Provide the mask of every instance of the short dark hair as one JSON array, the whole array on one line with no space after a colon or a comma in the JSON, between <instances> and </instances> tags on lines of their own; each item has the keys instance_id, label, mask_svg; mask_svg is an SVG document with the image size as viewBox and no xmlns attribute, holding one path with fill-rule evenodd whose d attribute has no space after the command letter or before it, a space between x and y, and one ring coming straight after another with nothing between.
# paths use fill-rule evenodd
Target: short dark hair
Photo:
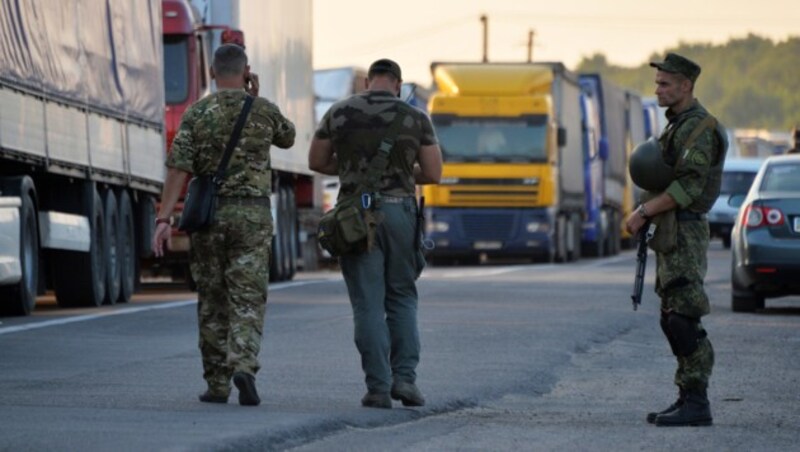
<instances>
[{"instance_id":1,"label":"short dark hair","mask_svg":"<svg viewBox=\"0 0 800 452\"><path fill-rule=\"evenodd\" d=\"M248 60L244 50L241 46L234 44L224 44L215 50L212 65L213 69L216 76L225 77L240 75L244 73Z\"/></svg>"},{"instance_id":2,"label":"short dark hair","mask_svg":"<svg viewBox=\"0 0 800 452\"><path fill-rule=\"evenodd\" d=\"M380 59L372 63L368 71L368 79L371 80L377 75L387 75L395 81L399 81L402 80L402 75L400 67L397 63L389 59Z\"/></svg>"}]
</instances>

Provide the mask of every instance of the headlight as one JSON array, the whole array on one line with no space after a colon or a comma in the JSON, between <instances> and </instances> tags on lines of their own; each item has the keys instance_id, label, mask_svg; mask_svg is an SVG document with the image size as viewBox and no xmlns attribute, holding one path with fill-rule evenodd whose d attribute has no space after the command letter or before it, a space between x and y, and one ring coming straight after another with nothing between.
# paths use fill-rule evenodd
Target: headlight
<instances>
[{"instance_id":1,"label":"headlight","mask_svg":"<svg viewBox=\"0 0 800 452\"><path fill-rule=\"evenodd\" d=\"M427 225L427 233L435 232L440 233L445 233L449 231L449 225L447 222L439 221L430 221Z\"/></svg>"},{"instance_id":2,"label":"headlight","mask_svg":"<svg viewBox=\"0 0 800 452\"><path fill-rule=\"evenodd\" d=\"M548 232L549 228L548 223L540 222L530 222L526 225L526 229L528 233Z\"/></svg>"}]
</instances>

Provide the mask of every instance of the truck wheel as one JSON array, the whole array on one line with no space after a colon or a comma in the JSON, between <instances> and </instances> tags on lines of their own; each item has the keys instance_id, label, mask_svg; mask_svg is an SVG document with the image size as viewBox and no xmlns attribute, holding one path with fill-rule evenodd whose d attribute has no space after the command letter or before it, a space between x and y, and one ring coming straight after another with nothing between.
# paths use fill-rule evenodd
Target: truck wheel
<instances>
[{"instance_id":1,"label":"truck wheel","mask_svg":"<svg viewBox=\"0 0 800 452\"><path fill-rule=\"evenodd\" d=\"M84 194L86 201L84 214L89 218L91 229L91 246L89 252L58 251L53 253L52 266L52 273L57 302L60 307L100 306L104 300L106 291L105 242L106 232L102 201L93 184L88 184Z\"/></svg>"},{"instance_id":2,"label":"truck wheel","mask_svg":"<svg viewBox=\"0 0 800 452\"><path fill-rule=\"evenodd\" d=\"M25 192L20 195L22 203L19 210L20 217L20 246L19 253L22 276L19 282L11 286L0 288L0 315L7 316L28 316L35 307L38 283L39 261L39 239L36 208L29 193Z\"/></svg>"},{"instance_id":3,"label":"truck wheel","mask_svg":"<svg viewBox=\"0 0 800 452\"><path fill-rule=\"evenodd\" d=\"M598 234L596 240L593 244L593 253L596 257L600 258L604 256L608 234L608 220L605 211L601 211L600 216L601 214L600 223L598 229Z\"/></svg>"},{"instance_id":4,"label":"truck wheel","mask_svg":"<svg viewBox=\"0 0 800 452\"><path fill-rule=\"evenodd\" d=\"M556 221L556 228L554 240L555 242L555 251L554 262L565 262L567 257L566 240L567 230L566 219L564 215L558 215Z\"/></svg>"},{"instance_id":5,"label":"truck wheel","mask_svg":"<svg viewBox=\"0 0 800 452\"><path fill-rule=\"evenodd\" d=\"M299 245L296 198L293 187L287 187L287 201L289 216L288 224L289 238L289 245L288 249L289 253L289 267L287 275L287 280L292 280L296 274L297 268L297 260Z\"/></svg>"},{"instance_id":6,"label":"truck wheel","mask_svg":"<svg viewBox=\"0 0 800 452\"><path fill-rule=\"evenodd\" d=\"M282 231L283 221L282 223L283 214L281 211L283 194L281 189L277 189L275 195L277 208L273 219L273 234L270 259L269 281L281 281L284 279L283 268L283 256L284 252L283 248Z\"/></svg>"},{"instance_id":7,"label":"truck wheel","mask_svg":"<svg viewBox=\"0 0 800 452\"><path fill-rule=\"evenodd\" d=\"M730 233L726 234L723 234L722 239L723 247L726 249L730 249L731 245L731 237Z\"/></svg>"},{"instance_id":8,"label":"truck wheel","mask_svg":"<svg viewBox=\"0 0 800 452\"><path fill-rule=\"evenodd\" d=\"M121 255L119 245L121 243L119 223L118 207L115 194L112 189L104 190L102 197L104 209L103 210L105 227L105 242L104 265L106 269L106 292L103 304L115 304L119 297L121 285Z\"/></svg>"},{"instance_id":9,"label":"truck wheel","mask_svg":"<svg viewBox=\"0 0 800 452\"><path fill-rule=\"evenodd\" d=\"M123 303L129 302L135 289L136 281L136 266L137 264L135 243L136 243L134 226L132 205L127 190L120 191L118 207L118 222L119 240L117 245L118 251L118 258L120 262L120 288L118 302Z\"/></svg>"},{"instance_id":10,"label":"truck wheel","mask_svg":"<svg viewBox=\"0 0 800 452\"><path fill-rule=\"evenodd\" d=\"M283 254L281 263L282 269L282 280L289 280L291 277L293 261L291 254L291 242L292 238L291 229L291 211L293 207L289 204L290 198L289 194L290 188L284 185L281 190L281 212L282 230L281 235Z\"/></svg>"},{"instance_id":11,"label":"truck wheel","mask_svg":"<svg viewBox=\"0 0 800 452\"><path fill-rule=\"evenodd\" d=\"M576 261L580 259L582 254L581 251L581 241L582 223L580 218L577 214L573 214L569 219L568 228L569 232L568 239L571 243L569 245L569 261Z\"/></svg>"}]
</instances>

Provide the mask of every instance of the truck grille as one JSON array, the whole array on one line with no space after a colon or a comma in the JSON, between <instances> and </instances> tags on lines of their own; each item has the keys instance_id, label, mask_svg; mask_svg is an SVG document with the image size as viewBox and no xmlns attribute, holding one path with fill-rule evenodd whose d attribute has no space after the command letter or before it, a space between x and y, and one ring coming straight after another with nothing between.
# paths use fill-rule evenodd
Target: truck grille
<instances>
[{"instance_id":1,"label":"truck grille","mask_svg":"<svg viewBox=\"0 0 800 452\"><path fill-rule=\"evenodd\" d=\"M472 240L507 240L513 232L514 222L514 215L510 214L493 215L471 214L467 214L462 217L462 227L466 237Z\"/></svg>"},{"instance_id":2,"label":"truck grille","mask_svg":"<svg viewBox=\"0 0 800 452\"><path fill-rule=\"evenodd\" d=\"M486 207L532 207L537 205L539 201L539 191L536 187L528 188L510 187L505 190L499 187L495 188L486 187L482 189L465 189L451 188L449 192L449 200L452 205L463 206Z\"/></svg>"}]
</instances>

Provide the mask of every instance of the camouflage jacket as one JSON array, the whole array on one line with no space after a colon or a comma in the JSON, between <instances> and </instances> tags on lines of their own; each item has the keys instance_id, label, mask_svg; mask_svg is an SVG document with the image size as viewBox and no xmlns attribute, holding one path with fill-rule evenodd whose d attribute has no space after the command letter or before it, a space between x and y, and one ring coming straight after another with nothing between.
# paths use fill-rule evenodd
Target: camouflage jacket
<instances>
[{"instance_id":1,"label":"camouflage jacket","mask_svg":"<svg viewBox=\"0 0 800 452\"><path fill-rule=\"evenodd\" d=\"M711 128L705 130L695 140L688 150L684 146L689 136L703 119L710 114L695 100L694 104L686 110L678 114L667 111L668 124L659 140L664 156L664 161L675 169L675 178L665 191L677 202L679 208L702 213L708 212L719 195L724 159L726 150L718 134L722 127L718 126L716 130Z\"/></svg>"},{"instance_id":2,"label":"camouflage jacket","mask_svg":"<svg viewBox=\"0 0 800 452\"><path fill-rule=\"evenodd\" d=\"M425 113L407 104L387 91L367 91L352 96L334 104L322 118L315 135L319 139L330 139L338 161L338 172L341 185L339 197L355 194L359 184L365 182L365 174L381 142L399 111L405 112L406 116L389 159L388 169L384 171L378 191L389 196L410 196L415 194L413 168L421 146L438 144L430 119Z\"/></svg>"},{"instance_id":3,"label":"camouflage jacket","mask_svg":"<svg viewBox=\"0 0 800 452\"><path fill-rule=\"evenodd\" d=\"M274 144L282 148L293 146L295 135L294 125L281 114L277 106L262 98L255 98L238 142L233 152L226 172L226 176L218 192L219 196L257 197L268 196L271 192L270 145ZM223 90L205 97L192 105L183 115L180 127L173 141L170 155L167 159L166 165L195 174L211 174L216 171L246 98L245 90Z\"/></svg>"}]
</instances>

